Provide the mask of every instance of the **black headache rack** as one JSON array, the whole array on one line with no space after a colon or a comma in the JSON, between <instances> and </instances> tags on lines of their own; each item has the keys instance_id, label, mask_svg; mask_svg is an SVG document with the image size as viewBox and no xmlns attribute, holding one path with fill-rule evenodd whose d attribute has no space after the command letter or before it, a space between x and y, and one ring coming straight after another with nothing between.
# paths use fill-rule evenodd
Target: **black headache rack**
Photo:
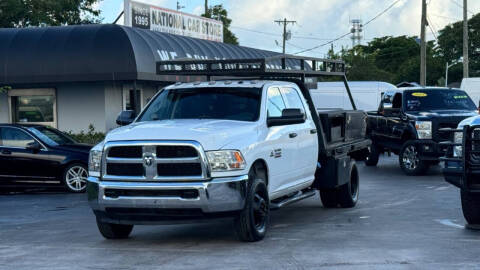
<instances>
[{"instance_id":1,"label":"black headache rack","mask_svg":"<svg viewBox=\"0 0 480 270\"><path fill-rule=\"evenodd\" d=\"M466 191L475 192L480 192L480 125L475 125L473 126L466 126L462 129L441 129L441 131L448 132L452 134L451 138L454 138L450 141L439 143L447 148L445 157L441 157L440 160L445 162L443 173L446 181ZM462 133L462 142L455 142L455 133ZM458 155L454 154L456 148Z\"/></svg>"},{"instance_id":2,"label":"black headache rack","mask_svg":"<svg viewBox=\"0 0 480 270\"><path fill-rule=\"evenodd\" d=\"M351 103L354 110L357 110L345 75L345 63L341 60L316 58L290 55L280 55L262 58L240 59L203 60L185 59L181 59L156 62L156 75L200 76L205 76L208 82L214 78L219 79L227 79L232 78L239 79L243 78L250 79L268 79L291 80L300 80L303 84L308 84L307 78L315 78L329 76L341 76L343 80Z\"/></svg>"}]
</instances>

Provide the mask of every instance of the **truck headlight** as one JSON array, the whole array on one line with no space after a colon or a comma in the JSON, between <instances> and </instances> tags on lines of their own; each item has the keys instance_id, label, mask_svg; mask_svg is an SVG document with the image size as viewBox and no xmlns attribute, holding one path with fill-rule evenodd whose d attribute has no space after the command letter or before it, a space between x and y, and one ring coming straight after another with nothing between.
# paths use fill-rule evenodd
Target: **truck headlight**
<instances>
[{"instance_id":1,"label":"truck headlight","mask_svg":"<svg viewBox=\"0 0 480 270\"><path fill-rule=\"evenodd\" d=\"M90 151L89 157L88 168L90 177L91 176L95 176L99 177L100 175L101 167L101 163L103 151L98 149L95 149L95 148Z\"/></svg>"},{"instance_id":2,"label":"truck headlight","mask_svg":"<svg viewBox=\"0 0 480 270\"><path fill-rule=\"evenodd\" d=\"M432 122L430 121L415 121L415 127L417 131L418 137L420 139L432 139Z\"/></svg>"},{"instance_id":3,"label":"truck headlight","mask_svg":"<svg viewBox=\"0 0 480 270\"><path fill-rule=\"evenodd\" d=\"M463 143L463 132L455 132L454 137L454 143ZM454 157L461 157L462 155L462 146L455 146L454 149L454 154L453 152Z\"/></svg>"},{"instance_id":4,"label":"truck headlight","mask_svg":"<svg viewBox=\"0 0 480 270\"><path fill-rule=\"evenodd\" d=\"M217 172L237 170L241 170L245 168L246 163L240 151L232 150L223 150L219 151L210 151L206 152L207 158L212 172Z\"/></svg>"}]
</instances>

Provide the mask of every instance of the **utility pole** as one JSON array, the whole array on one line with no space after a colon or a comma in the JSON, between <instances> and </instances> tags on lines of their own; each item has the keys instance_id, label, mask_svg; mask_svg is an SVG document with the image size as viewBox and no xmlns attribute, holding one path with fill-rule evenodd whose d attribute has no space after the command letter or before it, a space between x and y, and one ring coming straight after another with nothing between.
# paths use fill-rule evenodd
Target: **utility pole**
<instances>
[{"instance_id":1,"label":"utility pole","mask_svg":"<svg viewBox=\"0 0 480 270\"><path fill-rule=\"evenodd\" d=\"M182 5L181 5L179 1L177 1L177 3L176 7L177 11L180 11L182 9L186 7Z\"/></svg>"},{"instance_id":2,"label":"utility pole","mask_svg":"<svg viewBox=\"0 0 480 270\"><path fill-rule=\"evenodd\" d=\"M468 53L469 47L468 27L467 0L464 0L463 3L463 77L468 79L469 75L469 51Z\"/></svg>"},{"instance_id":3,"label":"utility pole","mask_svg":"<svg viewBox=\"0 0 480 270\"><path fill-rule=\"evenodd\" d=\"M420 58L420 85L425 86L426 84L426 33L427 17L426 13L427 11L427 7L426 0L422 0L422 6L421 27L421 31Z\"/></svg>"},{"instance_id":4,"label":"utility pole","mask_svg":"<svg viewBox=\"0 0 480 270\"><path fill-rule=\"evenodd\" d=\"M283 54L285 54L285 50L286 42L287 39L289 39L291 38L287 36L287 30L286 28L288 23L294 24L297 22L295 21L290 21L285 18L282 20L275 20L274 22L278 23L279 25L282 24L283 24L284 28L283 29L283 51L282 49Z\"/></svg>"},{"instance_id":5,"label":"utility pole","mask_svg":"<svg viewBox=\"0 0 480 270\"><path fill-rule=\"evenodd\" d=\"M205 4L203 5L205 5L204 10L205 8L205 17L210 18L209 14L208 13L208 0L205 0Z\"/></svg>"}]
</instances>

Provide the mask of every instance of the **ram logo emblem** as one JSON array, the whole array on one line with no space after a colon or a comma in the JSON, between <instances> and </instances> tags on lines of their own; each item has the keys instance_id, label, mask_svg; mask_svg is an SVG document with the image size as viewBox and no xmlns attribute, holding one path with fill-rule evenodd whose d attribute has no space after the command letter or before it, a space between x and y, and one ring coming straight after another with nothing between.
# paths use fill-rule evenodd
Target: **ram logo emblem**
<instances>
[{"instance_id":1,"label":"ram logo emblem","mask_svg":"<svg viewBox=\"0 0 480 270\"><path fill-rule=\"evenodd\" d=\"M143 158L143 162L146 167L150 167L153 163L153 161L154 157L151 155L145 155Z\"/></svg>"}]
</instances>

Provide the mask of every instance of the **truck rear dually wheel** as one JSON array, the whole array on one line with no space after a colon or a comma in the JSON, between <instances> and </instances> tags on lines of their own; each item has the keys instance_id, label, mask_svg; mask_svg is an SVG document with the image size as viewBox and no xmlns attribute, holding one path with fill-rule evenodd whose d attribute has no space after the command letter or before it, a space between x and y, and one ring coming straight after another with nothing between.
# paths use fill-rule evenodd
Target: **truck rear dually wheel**
<instances>
[{"instance_id":1,"label":"truck rear dually wheel","mask_svg":"<svg viewBox=\"0 0 480 270\"><path fill-rule=\"evenodd\" d=\"M254 166L250 171L249 176L249 181L247 189L246 201L244 209L237 216L234 221L235 230L240 240L248 242L253 242L261 240L265 237L268 227L269 220L270 204L267 186L265 182L265 173L264 169L258 166Z\"/></svg>"},{"instance_id":2,"label":"truck rear dually wheel","mask_svg":"<svg viewBox=\"0 0 480 270\"><path fill-rule=\"evenodd\" d=\"M133 228L133 225L115 224L103 222L98 218L97 219L97 226L99 230L103 237L107 239L123 239L128 238Z\"/></svg>"},{"instance_id":3,"label":"truck rear dually wheel","mask_svg":"<svg viewBox=\"0 0 480 270\"><path fill-rule=\"evenodd\" d=\"M419 175L423 175L428 169L428 163L425 161L420 159L420 155L419 153L417 144L413 141L408 141L403 145L399 155L399 163L401 168L406 175L414 176Z\"/></svg>"},{"instance_id":4,"label":"truck rear dually wheel","mask_svg":"<svg viewBox=\"0 0 480 270\"><path fill-rule=\"evenodd\" d=\"M349 182L337 188L331 189L320 189L320 195L322 203L325 208L333 208L339 206L343 208L351 208L355 206L358 201L359 195L359 177L357 168L354 161L352 161L349 168Z\"/></svg>"},{"instance_id":5,"label":"truck rear dually wheel","mask_svg":"<svg viewBox=\"0 0 480 270\"><path fill-rule=\"evenodd\" d=\"M472 193L465 191L462 190L461 193L462 211L465 218L468 223L474 225L480 225L480 194L476 193Z\"/></svg>"}]
</instances>

